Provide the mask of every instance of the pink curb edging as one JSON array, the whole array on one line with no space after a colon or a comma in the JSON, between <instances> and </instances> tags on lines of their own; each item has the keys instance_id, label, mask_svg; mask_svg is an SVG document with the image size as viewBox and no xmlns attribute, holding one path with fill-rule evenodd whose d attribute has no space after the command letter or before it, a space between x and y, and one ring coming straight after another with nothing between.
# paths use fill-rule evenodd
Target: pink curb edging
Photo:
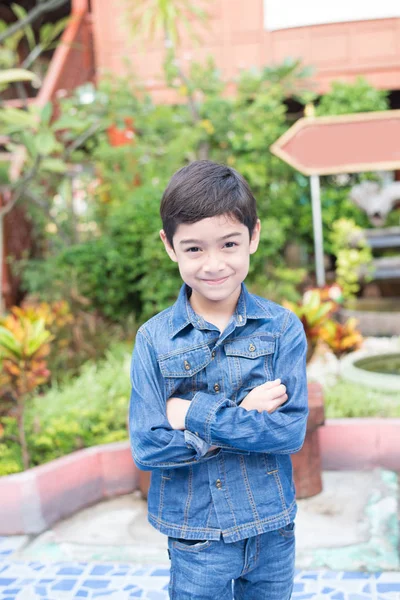
<instances>
[{"instance_id":1,"label":"pink curb edging","mask_svg":"<svg viewBox=\"0 0 400 600\"><path fill-rule=\"evenodd\" d=\"M26 472L0 477L0 535L37 534L49 528L53 523L69 516L78 510L97 502L115 496L129 493L138 488L138 471L132 460L128 442L119 442L94 447L78 451L40 466L33 468Z\"/></svg>"},{"instance_id":2,"label":"pink curb edging","mask_svg":"<svg viewBox=\"0 0 400 600\"><path fill-rule=\"evenodd\" d=\"M363 470L381 467L400 472L400 418L352 418L350 419L327 419L324 426L319 429L319 437L321 450L322 466L326 470Z\"/></svg>"},{"instance_id":3,"label":"pink curb edging","mask_svg":"<svg viewBox=\"0 0 400 600\"><path fill-rule=\"evenodd\" d=\"M54 523L93 503L116 496L126 494L139 488L139 471L132 461L129 442L119 442L84 449L22 473L0 477L0 535L38 534L46 530ZM364 470L379 466L400 472L400 419L367 419L327 419L324 426L318 429L323 470Z\"/></svg>"}]
</instances>

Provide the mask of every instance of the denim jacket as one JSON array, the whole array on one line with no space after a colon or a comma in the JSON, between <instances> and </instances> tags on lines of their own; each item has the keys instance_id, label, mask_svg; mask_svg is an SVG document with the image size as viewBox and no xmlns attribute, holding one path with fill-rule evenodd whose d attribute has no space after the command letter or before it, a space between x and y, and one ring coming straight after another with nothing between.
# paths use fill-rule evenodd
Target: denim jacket
<instances>
[{"instance_id":1,"label":"denim jacket","mask_svg":"<svg viewBox=\"0 0 400 600\"><path fill-rule=\"evenodd\" d=\"M296 513L295 491L292 476L291 454L301 449L305 435L308 410L305 360L306 341L302 324L292 312L272 302L251 294L243 284L235 312L223 333L194 312L188 299L188 287L183 285L176 303L147 322L138 330L131 365L130 437L133 457L140 469L152 471L148 502L148 516L150 523L166 535L179 538L216 540L223 536L224 542L233 542L285 526L292 521ZM254 387L279 377L287 388L288 400L273 414L240 408L241 401ZM166 416L166 401L172 396L191 400L183 431L172 429Z\"/></svg>"}]
</instances>

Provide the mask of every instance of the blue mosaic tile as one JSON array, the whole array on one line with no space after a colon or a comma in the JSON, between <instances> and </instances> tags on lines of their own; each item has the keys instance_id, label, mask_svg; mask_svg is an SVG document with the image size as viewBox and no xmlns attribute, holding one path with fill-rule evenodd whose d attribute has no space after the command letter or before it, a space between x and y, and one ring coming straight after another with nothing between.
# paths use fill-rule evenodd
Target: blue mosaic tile
<instances>
[{"instance_id":1,"label":"blue mosaic tile","mask_svg":"<svg viewBox=\"0 0 400 600\"><path fill-rule=\"evenodd\" d=\"M151 576L169 576L169 569L157 569L151 572Z\"/></svg>"},{"instance_id":2,"label":"blue mosaic tile","mask_svg":"<svg viewBox=\"0 0 400 600\"><path fill-rule=\"evenodd\" d=\"M164 564L139 566L134 564L75 561L67 562L16 561L12 559L13 552L26 543L22 538L14 539L0 538L0 600L103 600L127 600L138 598L145 600L168 600L169 565ZM317 571L313 570L307 571L296 570L292 600L400 600L400 573L371 573L333 572L325 570Z\"/></svg>"},{"instance_id":3,"label":"blue mosaic tile","mask_svg":"<svg viewBox=\"0 0 400 600\"><path fill-rule=\"evenodd\" d=\"M393 583L379 583L379 581L376 585L377 590L379 593L390 592L400 592L400 581L398 584L397 582Z\"/></svg>"},{"instance_id":4,"label":"blue mosaic tile","mask_svg":"<svg viewBox=\"0 0 400 600\"><path fill-rule=\"evenodd\" d=\"M112 566L102 565L95 565L90 572L90 575L105 575L109 573L109 572L113 570L113 568Z\"/></svg>"},{"instance_id":5,"label":"blue mosaic tile","mask_svg":"<svg viewBox=\"0 0 400 600\"><path fill-rule=\"evenodd\" d=\"M56 590L71 591L75 586L77 582L77 579L65 579L60 581L51 587L52 590Z\"/></svg>"},{"instance_id":6,"label":"blue mosaic tile","mask_svg":"<svg viewBox=\"0 0 400 600\"><path fill-rule=\"evenodd\" d=\"M85 580L82 584L83 586L88 587L92 589L98 589L107 587L109 585L110 581L106 580L96 579L91 579L93 580L87 579L89 580Z\"/></svg>"},{"instance_id":7,"label":"blue mosaic tile","mask_svg":"<svg viewBox=\"0 0 400 600\"><path fill-rule=\"evenodd\" d=\"M58 570L57 574L62 575L79 575L83 573L84 571L84 569L83 568L71 567L65 567Z\"/></svg>"}]
</instances>

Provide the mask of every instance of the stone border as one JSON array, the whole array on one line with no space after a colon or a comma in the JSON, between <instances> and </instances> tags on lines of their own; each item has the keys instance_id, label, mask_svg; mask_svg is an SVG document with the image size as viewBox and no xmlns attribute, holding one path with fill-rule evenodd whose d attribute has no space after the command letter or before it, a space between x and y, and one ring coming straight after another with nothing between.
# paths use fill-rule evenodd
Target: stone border
<instances>
[{"instance_id":1,"label":"stone border","mask_svg":"<svg viewBox=\"0 0 400 600\"><path fill-rule=\"evenodd\" d=\"M34 468L26 472L0 477L0 496L1 500L0 523L0 535L38 534L46 530L54 523L85 507L105 499L129 493L139 487L139 471L132 461L129 442L120 442L85 449ZM379 466L398 471L400 463L400 419L330 419L319 430L319 436L323 470L346 470L369 469Z\"/></svg>"},{"instance_id":2,"label":"stone border","mask_svg":"<svg viewBox=\"0 0 400 600\"><path fill-rule=\"evenodd\" d=\"M128 442L119 442L84 449L31 469L26 472L0 477L0 496L1 500L0 521L0 535L38 534L47 529L54 523L71 515L81 509L102 500L131 492L138 488L138 471L132 460Z\"/></svg>"},{"instance_id":3,"label":"stone border","mask_svg":"<svg viewBox=\"0 0 400 600\"><path fill-rule=\"evenodd\" d=\"M398 472L400 468L400 418L343 418L341 419L328 419L323 427L319 428L319 435L322 463L322 469L327 470L364 470L381 467Z\"/></svg>"},{"instance_id":4,"label":"stone border","mask_svg":"<svg viewBox=\"0 0 400 600\"><path fill-rule=\"evenodd\" d=\"M372 352L369 350L360 349L345 356L341 360L341 373L343 378L351 382L376 389L396 392L400 390L400 376L389 374L369 371L356 366L355 362L364 358L372 358L376 356L395 354L399 354L399 350L388 351L380 351Z\"/></svg>"}]
</instances>

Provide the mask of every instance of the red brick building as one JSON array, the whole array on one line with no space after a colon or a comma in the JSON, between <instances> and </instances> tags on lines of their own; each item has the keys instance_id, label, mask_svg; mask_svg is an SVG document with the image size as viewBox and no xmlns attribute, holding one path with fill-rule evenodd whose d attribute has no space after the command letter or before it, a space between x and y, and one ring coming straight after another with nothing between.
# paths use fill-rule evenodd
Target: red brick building
<instances>
[{"instance_id":1,"label":"red brick building","mask_svg":"<svg viewBox=\"0 0 400 600\"><path fill-rule=\"evenodd\" d=\"M285 57L302 58L304 63L315 67L315 76L320 92L326 91L333 79L351 80L358 75L363 75L375 86L390 90L400 90L400 2L396 0L381 0L370 5L362 1L327 3L315 0L210 0L204 4L210 16L205 26L195 25L202 42L196 46L187 33L183 32L179 55L183 61L200 60L212 55L226 79L231 79L242 69L280 63ZM153 42L140 43L132 38L128 26L129 18L125 0L91 0L96 68L98 74L107 71L117 74L124 74L126 59L130 60L137 74L158 101L171 100L171 92L165 88L162 78L162 65L164 54L162 39Z\"/></svg>"}]
</instances>

